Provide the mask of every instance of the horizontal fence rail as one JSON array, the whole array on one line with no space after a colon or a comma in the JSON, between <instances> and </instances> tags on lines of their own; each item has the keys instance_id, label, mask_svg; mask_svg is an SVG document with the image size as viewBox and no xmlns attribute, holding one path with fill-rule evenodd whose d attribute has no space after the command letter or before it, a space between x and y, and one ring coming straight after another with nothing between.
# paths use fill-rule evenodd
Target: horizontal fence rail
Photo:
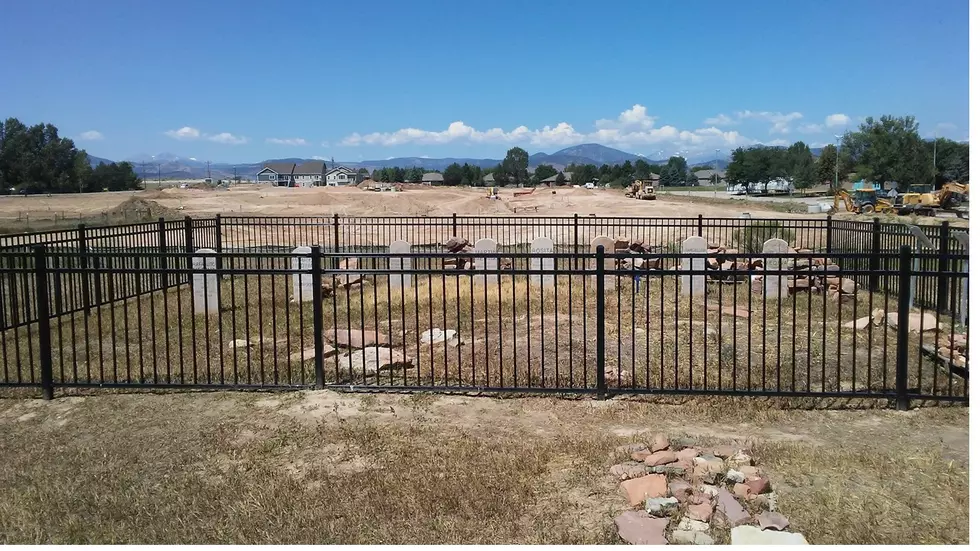
<instances>
[{"instance_id":1,"label":"horizontal fence rail","mask_svg":"<svg viewBox=\"0 0 980 551\"><path fill-rule=\"evenodd\" d=\"M677 230L690 233L680 246L634 252L564 247L555 237L548 252L520 247L450 253L409 246L402 250L337 250L319 245L316 233L308 234L310 247L292 252L247 249L230 228L242 227L234 218L158 222L157 240L114 249L41 245L2 250L3 362L0 385L40 388L49 398L56 388L88 387L273 388L333 388L351 390L431 390L465 392L542 392L604 396L620 393L881 398L907 408L910 400L968 401L967 272L930 270L931 263L966 264L966 251L914 252L905 242L895 252L848 252L833 234L849 230L832 225L830 247L791 252L786 234L751 246L767 250L707 252L716 238L705 227ZM922 308L933 290L943 279L948 296L945 310ZM306 229L341 231L333 217Z\"/></svg>"}]
</instances>

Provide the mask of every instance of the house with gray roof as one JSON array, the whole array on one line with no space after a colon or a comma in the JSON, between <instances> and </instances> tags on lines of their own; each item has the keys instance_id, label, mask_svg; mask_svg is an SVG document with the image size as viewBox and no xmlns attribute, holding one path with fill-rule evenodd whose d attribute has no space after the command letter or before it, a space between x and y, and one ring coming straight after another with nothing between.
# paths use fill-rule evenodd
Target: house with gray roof
<instances>
[{"instance_id":1,"label":"house with gray roof","mask_svg":"<svg viewBox=\"0 0 980 551\"><path fill-rule=\"evenodd\" d=\"M573 173L574 172L562 171L560 172L541 180L541 183L548 186L552 186L557 184L558 175L561 174L563 175L564 185L571 185L571 181Z\"/></svg>"},{"instance_id":2,"label":"house with gray roof","mask_svg":"<svg viewBox=\"0 0 980 551\"><path fill-rule=\"evenodd\" d=\"M711 169L713 170L700 170L695 172L694 174L698 179L698 185L727 185L727 171Z\"/></svg>"},{"instance_id":3,"label":"house with gray roof","mask_svg":"<svg viewBox=\"0 0 980 551\"><path fill-rule=\"evenodd\" d=\"M431 172L423 174L421 182L424 184L433 185L439 185L443 184L444 180L443 175L437 172Z\"/></svg>"},{"instance_id":4,"label":"house with gray roof","mask_svg":"<svg viewBox=\"0 0 980 551\"><path fill-rule=\"evenodd\" d=\"M357 178L357 171L348 167L342 165L338 165L327 170L324 177L324 185L333 187L334 186L356 185L358 183Z\"/></svg>"},{"instance_id":5,"label":"house with gray roof","mask_svg":"<svg viewBox=\"0 0 980 551\"><path fill-rule=\"evenodd\" d=\"M272 183L277 186L288 187L309 187L325 185L326 165L323 161L308 161L301 163L265 163L262 169L257 174L257 182L262 183Z\"/></svg>"}]
</instances>

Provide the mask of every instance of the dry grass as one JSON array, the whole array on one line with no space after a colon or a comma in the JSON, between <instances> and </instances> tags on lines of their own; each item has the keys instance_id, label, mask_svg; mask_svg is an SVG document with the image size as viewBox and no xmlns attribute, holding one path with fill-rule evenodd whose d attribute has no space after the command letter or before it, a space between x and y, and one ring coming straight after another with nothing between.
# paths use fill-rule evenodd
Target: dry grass
<instances>
[{"instance_id":1,"label":"dry grass","mask_svg":"<svg viewBox=\"0 0 980 551\"><path fill-rule=\"evenodd\" d=\"M0 543L616 543L612 519L626 506L607 470L618 459L608 453L618 446L663 430L671 437L692 436L704 444L751 441L759 462L773 478L782 511L812 543L963 543L967 541L966 409L931 409L903 414L877 411L855 412L774 411L745 400L692 401L682 407L616 400L602 403L541 398L508 400L299 392L284 394L187 393L164 395L109 395L41 401L0 399Z\"/></svg>"}]
</instances>

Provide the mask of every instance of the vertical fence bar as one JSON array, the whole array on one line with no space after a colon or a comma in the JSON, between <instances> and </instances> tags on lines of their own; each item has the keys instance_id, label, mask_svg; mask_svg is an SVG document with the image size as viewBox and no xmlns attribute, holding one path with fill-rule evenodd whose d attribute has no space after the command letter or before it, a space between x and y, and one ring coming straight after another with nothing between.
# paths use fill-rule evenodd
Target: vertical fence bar
<instances>
[{"instance_id":1,"label":"vertical fence bar","mask_svg":"<svg viewBox=\"0 0 980 551\"><path fill-rule=\"evenodd\" d=\"M339 266L340 259L339 254L340 248L339 225L339 215L336 213L334 213L333 218L333 252L338 266L331 266L335 268Z\"/></svg>"},{"instance_id":2,"label":"vertical fence bar","mask_svg":"<svg viewBox=\"0 0 980 551\"><path fill-rule=\"evenodd\" d=\"M193 230L192 221L189 216L185 216L184 222L185 242L186 263L188 271L192 269L193 237ZM191 285L193 276L189 271L187 277L187 283Z\"/></svg>"},{"instance_id":3,"label":"vertical fence bar","mask_svg":"<svg viewBox=\"0 0 980 551\"><path fill-rule=\"evenodd\" d=\"M82 289L82 297L85 316L89 316L91 309L91 301L90 274L88 273L89 261L87 252L86 228L84 223L78 224L78 246L80 254L80 258Z\"/></svg>"},{"instance_id":4,"label":"vertical fence bar","mask_svg":"<svg viewBox=\"0 0 980 551\"><path fill-rule=\"evenodd\" d=\"M697 226L697 236L702 237L703 235L703 215L699 213L698 217Z\"/></svg>"},{"instance_id":5,"label":"vertical fence bar","mask_svg":"<svg viewBox=\"0 0 980 551\"><path fill-rule=\"evenodd\" d=\"M45 247L41 245L34 248L35 278L35 310L37 314L41 388L45 400L53 400L53 371L50 318L48 291L48 273Z\"/></svg>"},{"instance_id":6,"label":"vertical fence bar","mask_svg":"<svg viewBox=\"0 0 980 551\"><path fill-rule=\"evenodd\" d=\"M577 270L579 266L578 250L579 244L579 216L576 212L573 217L573 241L574 265L574 269Z\"/></svg>"},{"instance_id":7,"label":"vertical fence bar","mask_svg":"<svg viewBox=\"0 0 980 551\"><path fill-rule=\"evenodd\" d=\"M949 277L948 273L950 269L949 261L950 249L950 226L948 221L943 221L940 227L939 260L938 261L938 278L936 308L937 312L943 313L948 311L949 299Z\"/></svg>"},{"instance_id":8,"label":"vertical fence bar","mask_svg":"<svg viewBox=\"0 0 980 551\"><path fill-rule=\"evenodd\" d=\"M323 307L322 283L321 248L317 245L311 246L312 263L313 305L312 303L314 351L315 349L314 365L316 388L323 389L325 384L324 363Z\"/></svg>"},{"instance_id":9,"label":"vertical fence bar","mask_svg":"<svg viewBox=\"0 0 980 551\"><path fill-rule=\"evenodd\" d=\"M912 295L911 285L912 267L912 250L910 246L902 245L900 252L899 275L898 317L896 363L896 409L902 411L909 409L908 386L908 367L909 325L910 303Z\"/></svg>"},{"instance_id":10,"label":"vertical fence bar","mask_svg":"<svg viewBox=\"0 0 980 551\"><path fill-rule=\"evenodd\" d=\"M159 289L166 289L167 276L165 272L165 260L164 256L166 252L166 233L165 220L162 216L158 220L157 233L158 231L158 244L160 255L156 268L160 270L159 277Z\"/></svg>"},{"instance_id":11,"label":"vertical fence bar","mask_svg":"<svg viewBox=\"0 0 980 551\"><path fill-rule=\"evenodd\" d=\"M596 354L597 358L596 369L596 396L598 400L606 399L607 384L605 378L605 318L604 291L605 284L604 261L604 247L600 244L596 249L596 298L597 302L596 309Z\"/></svg>"},{"instance_id":12,"label":"vertical fence bar","mask_svg":"<svg viewBox=\"0 0 980 551\"><path fill-rule=\"evenodd\" d=\"M452 214L452 236L456 236L458 235L457 230L457 215L454 211Z\"/></svg>"},{"instance_id":13,"label":"vertical fence bar","mask_svg":"<svg viewBox=\"0 0 980 551\"><path fill-rule=\"evenodd\" d=\"M871 272L869 275L869 291L876 292L879 290L879 272L881 268L881 226L879 218L875 217L873 221L872 228L872 243L869 267Z\"/></svg>"},{"instance_id":14,"label":"vertical fence bar","mask_svg":"<svg viewBox=\"0 0 980 551\"><path fill-rule=\"evenodd\" d=\"M833 222L832 215L828 215L826 221L826 243L825 247L827 255L831 253L833 249L832 232L833 226Z\"/></svg>"},{"instance_id":15,"label":"vertical fence bar","mask_svg":"<svg viewBox=\"0 0 980 551\"><path fill-rule=\"evenodd\" d=\"M215 226L214 249L219 254L216 259L216 270L219 272L218 277L219 281L222 277L221 272L223 263L220 254L222 252L221 232L222 226L220 214L215 214Z\"/></svg>"}]
</instances>

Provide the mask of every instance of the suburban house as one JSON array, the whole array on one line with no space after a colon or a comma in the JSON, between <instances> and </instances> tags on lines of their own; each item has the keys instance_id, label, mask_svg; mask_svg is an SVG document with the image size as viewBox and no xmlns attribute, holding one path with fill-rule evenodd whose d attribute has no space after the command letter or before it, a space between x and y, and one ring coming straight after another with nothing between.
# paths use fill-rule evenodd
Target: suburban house
<instances>
[{"instance_id":1,"label":"suburban house","mask_svg":"<svg viewBox=\"0 0 980 551\"><path fill-rule=\"evenodd\" d=\"M694 173L698 180L698 185L727 185L727 174L725 171L713 170L699 170Z\"/></svg>"},{"instance_id":2,"label":"suburban house","mask_svg":"<svg viewBox=\"0 0 980 551\"><path fill-rule=\"evenodd\" d=\"M257 174L257 182L262 183L272 183L277 186L288 187L310 187L323 185L326 172L326 164L321 161L310 161L299 164L295 163L266 163Z\"/></svg>"},{"instance_id":3,"label":"suburban house","mask_svg":"<svg viewBox=\"0 0 980 551\"><path fill-rule=\"evenodd\" d=\"M562 171L544 179L539 183L549 186L553 186L557 184L558 174L562 174L564 177L564 185L571 185L571 181L573 173L569 172Z\"/></svg>"},{"instance_id":4,"label":"suburban house","mask_svg":"<svg viewBox=\"0 0 980 551\"><path fill-rule=\"evenodd\" d=\"M324 179L324 185L329 186L336 186L353 185L357 184L357 171L346 166L338 165L326 171Z\"/></svg>"},{"instance_id":5,"label":"suburban house","mask_svg":"<svg viewBox=\"0 0 980 551\"><path fill-rule=\"evenodd\" d=\"M487 186L494 186L496 182L495 181L492 173L491 173L484 176L483 176L482 180L484 185Z\"/></svg>"},{"instance_id":6,"label":"suburban house","mask_svg":"<svg viewBox=\"0 0 980 551\"><path fill-rule=\"evenodd\" d=\"M421 182L427 185L441 185L444 181L443 174L436 172L431 172L423 174Z\"/></svg>"}]
</instances>

